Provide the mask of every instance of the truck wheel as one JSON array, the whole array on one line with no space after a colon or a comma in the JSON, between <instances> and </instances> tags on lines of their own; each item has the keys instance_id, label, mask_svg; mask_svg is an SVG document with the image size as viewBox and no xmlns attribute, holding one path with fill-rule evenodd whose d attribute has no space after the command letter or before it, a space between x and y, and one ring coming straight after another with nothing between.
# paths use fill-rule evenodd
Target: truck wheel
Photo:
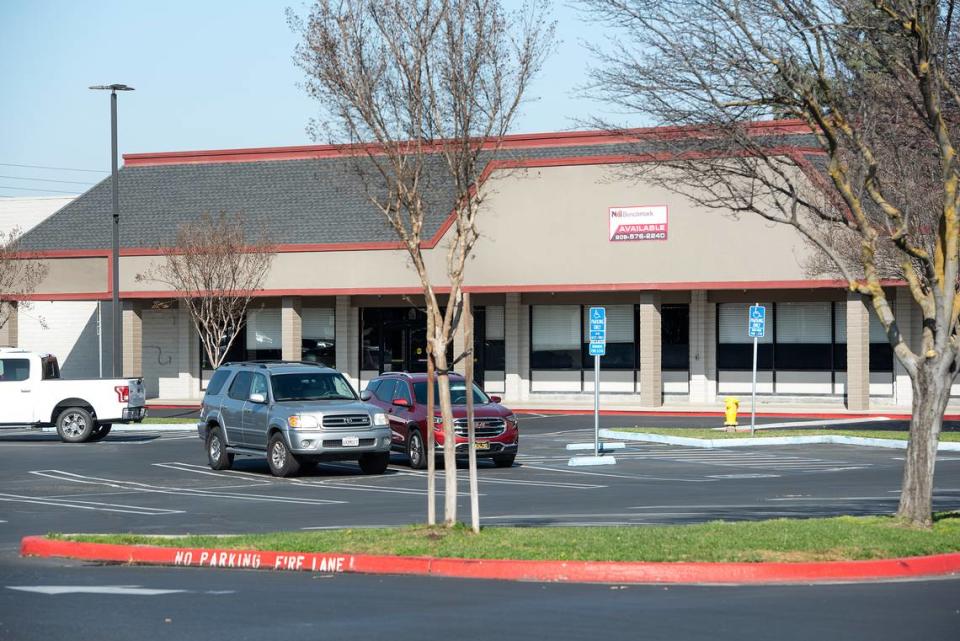
<instances>
[{"instance_id":1,"label":"truck wheel","mask_svg":"<svg viewBox=\"0 0 960 641\"><path fill-rule=\"evenodd\" d=\"M507 468L511 467L514 463L516 455L515 452L511 454L498 456L494 456L493 459L495 466L499 468Z\"/></svg>"},{"instance_id":2,"label":"truck wheel","mask_svg":"<svg viewBox=\"0 0 960 641\"><path fill-rule=\"evenodd\" d=\"M358 462L360 468L364 474L383 474L386 470L390 461L390 455L388 451L383 453L365 453L360 456Z\"/></svg>"},{"instance_id":3,"label":"truck wheel","mask_svg":"<svg viewBox=\"0 0 960 641\"><path fill-rule=\"evenodd\" d=\"M407 453L409 458L411 468L420 470L427 467L426 455L424 449L424 444L419 431L415 429L411 429L409 433Z\"/></svg>"},{"instance_id":4,"label":"truck wheel","mask_svg":"<svg viewBox=\"0 0 960 641\"><path fill-rule=\"evenodd\" d=\"M273 475L279 477L287 477L294 476L300 472L300 463L290 451L285 442L282 435L277 433L269 441L267 452L267 459L270 470Z\"/></svg>"},{"instance_id":5,"label":"truck wheel","mask_svg":"<svg viewBox=\"0 0 960 641\"><path fill-rule=\"evenodd\" d=\"M95 428L95 423L93 417L86 409L79 407L71 407L63 410L57 417L56 426L57 432L63 442L70 443L81 443L89 440Z\"/></svg>"},{"instance_id":6,"label":"truck wheel","mask_svg":"<svg viewBox=\"0 0 960 641\"><path fill-rule=\"evenodd\" d=\"M234 454L226 452L226 443L219 427L214 427L209 432L206 441L206 448L209 466L214 470L225 470L230 468L234 460Z\"/></svg>"},{"instance_id":7,"label":"truck wheel","mask_svg":"<svg viewBox=\"0 0 960 641\"><path fill-rule=\"evenodd\" d=\"M101 424L96 426L91 435L89 439L89 442L99 441L106 437L110 432L112 428L112 424Z\"/></svg>"}]
</instances>

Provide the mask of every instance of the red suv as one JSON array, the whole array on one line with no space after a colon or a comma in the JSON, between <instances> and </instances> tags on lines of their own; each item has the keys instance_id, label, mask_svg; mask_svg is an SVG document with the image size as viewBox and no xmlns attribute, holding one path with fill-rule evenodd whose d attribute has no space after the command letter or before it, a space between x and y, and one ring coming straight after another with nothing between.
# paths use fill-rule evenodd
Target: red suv
<instances>
[{"instance_id":1,"label":"red suv","mask_svg":"<svg viewBox=\"0 0 960 641\"><path fill-rule=\"evenodd\" d=\"M361 395L362 400L379 406L387 413L392 433L392 450L407 453L412 469L426 468L425 437L428 422L426 398L426 374L386 373L370 381ZM518 448L519 434L517 419L511 411L499 404L501 398L487 395L477 385L473 385L476 452L478 457L491 458L497 467L510 467L514 462ZM450 383L456 434L456 450L458 456L467 456L466 384L462 376L450 375ZM435 415L431 421L436 445L435 455L442 454L443 443L442 422L439 403L435 397Z\"/></svg>"}]
</instances>

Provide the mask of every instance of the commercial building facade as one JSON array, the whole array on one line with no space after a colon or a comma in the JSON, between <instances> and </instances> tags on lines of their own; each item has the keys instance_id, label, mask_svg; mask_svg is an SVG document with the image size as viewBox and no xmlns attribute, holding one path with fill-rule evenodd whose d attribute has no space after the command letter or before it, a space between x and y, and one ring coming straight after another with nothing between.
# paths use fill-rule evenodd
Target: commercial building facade
<instances>
[{"instance_id":1,"label":"commercial building facade","mask_svg":"<svg viewBox=\"0 0 960 641\"><path fill-rule=\"evenodd\" d=\"M641 162L656 162L674 148L671 129L634 132L630 140L595 132L511 137L484 174L486 195L479 223L482 236L467 267L466 286L474 303L477 370L485 390L527 407L560 404L590 406L593 392L592 359L587 356L586 308L595 304L607 307L608 333L600 390L605 402L637 408L713 405L721 395L749 393L752 345L746 331L747 305L758 302L768 306L768 332L759 345L759 393L765 402L813 402L859 410L882 406L910 407L910 381L896 364L879 324L860 296L848 294L841 282L808 278L804 266L811 249L793 229L752 216L698 207L685 197L647 182L630 168ZM230 357L320 360L343 370L359 388L381 371L424 369L424 326L419 279L380 214L371 205L355 159L329 146L126 155L120 176L122 221L120 271L124 375L143 375L149 397L170 400L198 399L210 373L186 308L172 291L144 278L181 223L206 213L238 214L255 226L267 226L278 252ZM110 363L109 340L97 341L97 311L108 337L110 329L109 181L105 181L30 231L23 243L50 265L48 276L33 298L31 316L21 315L0 334L0 342L55 353L66 375L95 376L94 359ZM425 259L441 290L453 195L438 167L427 194L431 213L425 224ZM906 291L890 286L902 333L918 341L921 316ZM758 123L757 136L774 136L803 150L804 130L798 122ZM460 334L451 349L458 354L463 348ZM798 152L799 163L812 152Z\"/></svg>"}]
</instances>

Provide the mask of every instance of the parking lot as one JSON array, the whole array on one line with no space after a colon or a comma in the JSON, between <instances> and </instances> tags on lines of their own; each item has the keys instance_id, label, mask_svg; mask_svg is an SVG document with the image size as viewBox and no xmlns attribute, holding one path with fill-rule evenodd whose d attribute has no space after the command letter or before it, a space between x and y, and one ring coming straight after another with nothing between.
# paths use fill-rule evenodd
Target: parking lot
<instances>
[{"instance_id":1,"label":"parking lot","mask_svg":"<svg viewBox=\"0 0 960 641\"><path fill-rule=\"evenodd\" d=\"M353 463L324 464L298 478L272 478L264 460L238 456L232 470L217 472L207 466L202 445L194 432L151 429L147 424L141 431L113 433L102 442L80 445L61 444L53 433L10 431L0 433L0 451L6 464L1 472L0 516L4 547L12 548L20 536L51 531L77 532L124 531L166 533L212 533L389 525L423 522L426 510L426 473L409 469L403 456L395 453L387 473L376 476L363 475ZM523 416L520 454L514 467L501 470L486 462L480 462L481 516L486 525L665 524L710 520L885 513L896 510L903 451L832 445L738 448L705 450L665 445L632 443L616 454L616 466L568 468L566 444L592 439L591 416ZM960 508L960 455L949 453L938 458L936 509ZM468 510L465 464L461 464L461 510ZM604 426L628 425L632 419L603 417Z\"/></svg>"},{"instance_id":2,"label":"parking lot","mask_svg":"<svg viewBox=\"0 0 960 641\"><path fill-rule=\"evenodd\" d=\"M399 454L382 476L367 476L351 463L326 464L298 478L281 479L271 476L264 460L238 457L233 469L217 473L207 466L204 449L195 432L144 428L140 431L111 433L103 442L76 445L62 444L54 433L0 431L0 569L0 639L47 639L79 634L83 638L255 639L268 634L280 638L336 635L340 638L369 638L388 628L395 639L422 639L425 617L439 635L488 639L492 630L484 625L463 627L464 620L483 621L494 610L507 619L514 637L582 638L597 631L589 621L599 618L609 636L627 638L641 628L653 638L675 638L678 624L687 638L738 639L755 633L755 615L763 610L765 625L781 639L805 639L817 633L857 638L903 638L921 628L928 638L948 638L956 623L954 580L885 584L759 587L550 585L413 577L272 574L259 571L227 571L97 565L61 559L22 559L17 556L20 536L49 532L231 533L405 524L425 521L426 477L410 469ZM652 444L628 444L613 466L569 468L566 444L591 440L591 416L522 416L521 453L514 468L502 469L480 463L481 516L485 525L665 524L727 519L889 513L896 508L903 451L826 445L705 450ZM938 458L936 509L960 508L960 454ZM603 427L634 425L632 417L601 417ZM107 593L112 614L107 620L100 615ZM461 519L468 514L467 496L460 496ZM384 607L368 608L374 598Z\"/></svg>"}]
</instances>

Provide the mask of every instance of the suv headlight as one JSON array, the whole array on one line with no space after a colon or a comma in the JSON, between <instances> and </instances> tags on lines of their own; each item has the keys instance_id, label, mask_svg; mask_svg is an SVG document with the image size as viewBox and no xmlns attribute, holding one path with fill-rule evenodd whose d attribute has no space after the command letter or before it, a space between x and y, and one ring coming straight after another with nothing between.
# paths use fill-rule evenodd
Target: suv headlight
<instances>
[{"instance_id":1,"label":"suv headlight","mask_svg":"<svg viewBox=\"0 0 960 641\"><path fill-rule=\"evenodd\" d=\"M317 417L309 415L298 415L300 414L288 417L287 422L288 426L292 428L317 428L319 424Z\"/></svg>"},{"instance_id":2,"label":"suv headlight","mask_svg":"<svg viewBox=\"0 0 960 641\"><path fill-rule=\"evenodd\" d=\"M515 426L519 426L518 425L517 417L513 414L511 414L506 417L505 416L505 421L511 423Z\"/></svg>"},{"instance_id":3,"label":"suv headlight","mask_svg":"<svg viewBox=\"0 0 960 641\"><path fill-rule=\"evenodd\" d=\"M373 416L373 424L377 426L385 426L389 424L389 422L386 414L382 413L375 413Z\"/></svg>"}]
</instances>

